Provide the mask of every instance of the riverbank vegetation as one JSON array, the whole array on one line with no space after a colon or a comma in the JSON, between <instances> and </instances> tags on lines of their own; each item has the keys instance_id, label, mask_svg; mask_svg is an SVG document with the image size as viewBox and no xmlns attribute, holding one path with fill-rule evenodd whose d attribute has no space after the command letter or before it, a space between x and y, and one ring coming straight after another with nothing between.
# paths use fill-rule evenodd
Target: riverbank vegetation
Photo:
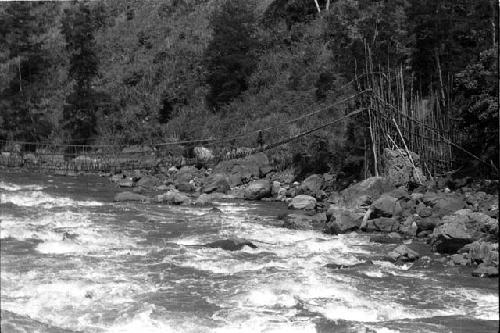
<instances>
[{"instance_id":1,"label":"riverbank vegetation","mask_svg":"<svg viewBox=\"0 0 500 333\"><path fill-rule=\"evenodd\" d=\"M359 108L360 100L352 97L360 90L356 80L365 70L368 57L374 70L386 73L404 71L406 94L419 94L423 101L439 94L443 109L456 125L458 144L488 164L498 167L498 3L492 0L456 1L281 0L249 1L198 0L138 1L111 0L90 2L13 2L0 4L0 140L48 141L56 143L137 145L190 140L227 138L229 144L239 147L252 147L281 140L326 123ZM282 147L274 153L276 158L294 163L307 172L347 172L357 177L362 176L367 133L365 114L358 114L335 126L325 128ZM488 173L493 169L476 168L470 157L456 153L457 164ZM298 121L290 121L318 110L322 111Z\"/></svg>"}]
</instances>

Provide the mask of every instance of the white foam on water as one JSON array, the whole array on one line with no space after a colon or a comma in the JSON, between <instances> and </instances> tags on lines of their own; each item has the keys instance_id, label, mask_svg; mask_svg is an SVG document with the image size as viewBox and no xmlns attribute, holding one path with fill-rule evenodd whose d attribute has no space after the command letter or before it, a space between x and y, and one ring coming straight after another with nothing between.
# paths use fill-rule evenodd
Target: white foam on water
<instances>
[{"instance_id":1,"label":"white foam on water","mask_svg":"<svg viewBox=\"0 0 500 333\"><path fill-rule=\"evenodd\" d=\"M444 291L442 291L448 295L453 295L460 299L475 303L475 307L468 307L462 306L462 311L468 316L472 317L476 319L485 320L498 320L499 306L499 297L498 293L496 294L485 293L485 292L479 290L466 288L461 288L457 289Z\"/></svg>"},{"instance_id":2,"label":"white foam on water","mask_svg":"<svg viewBox=\"0 0 500 333\"><path fill-rule=\"evenodd\" d=\"M83 265L80 269L60 272L49 277L45 274L11 274L2 272L2 294L9 295L2 298L1 304L2 308L26 316L60 327L87 331L91 327L96 324L95 319L111 309L117 309L124 310L134 303L137 295L155 292L158 288L142 278L134 279L113 269L106 270L106 266L99 267L100 272L87 272L86 276L78 278L78 274L85 269Z\"/></svg>"},{"instance_id":3,"label":"white foam on water","mask_svg":"<svg viewBox=\"0 0 500 333\"><path fill-rule=\"evenodd\" d=\"M259 315L245 321L241 321L211 330L211 332L218 333L270 333L315 333L317 332L315 324L310 322L294 322L292 321L276 322L276 316L265 316Z\"/></svg>"},{"instance_id":4,"label":"white foam on water","mask_svg":"<svg viewBox=\"0 0 500 333\"><path fill-rule=\"evenodd\" d=\"M22 191L24 192L4 193L0 193L0 202L5 203L12 203L18 206L41 206L44 208L49 209L54 207L67 206L101 206L104 204L102 202L92 201L79 201L66 197L56 197L48 194L41 191Z\"/></svg>"},{"instance_id":5,"label":"white foam on water","mask_svg":"<svg viewBox=\"0 0 500 333\"><path fill-rule=\"evenodd\" d=\"M148 333L167 333L182 332L177 329L167 322L163 321L155 320L150 317L151 313L151 309L137 314L131 319L125 320L121 323L116 324L111 327L103 329L106 333L135 333L139 332Z\"/></svg>"},{"instance_id":6,"label":"white foam on water","mask_svg":"<svg viewBox=\"0 0 500 333\"><path fill-rule=\"evenodd\" d=\"M13 191L30 190L35 191L39 191L44 189L46 187L44 187L40 185L31 184L27 185L22 185L11 183L6 182L4 181L0 181L0 190Z\"/></svg>"},{"instance_id":7,"label":"white foam on water","mask_svg":"<svg viewBox=\"0 0 500 333\"><path fill-rule=\"evenodd\" d=\"M44 241L37 245L36 250L42 253L63 254L79 253L82 254L95 252L102 253L107 253L115 251L129 251L137 247L136 240L132 239L121 233L114 232L107 227L105 222L107 217L88 213L80 212L79 213L67 211L65 212L47 213L41 216L27 219L8 216L2 219L0 226L0 237L3 238L11 237L19 240L32 239L38 239ZM64 239L64 233L74 236L72 239ZM95 223L93 219L99 220L99 224Z\"/></svg>"}]
</instances>

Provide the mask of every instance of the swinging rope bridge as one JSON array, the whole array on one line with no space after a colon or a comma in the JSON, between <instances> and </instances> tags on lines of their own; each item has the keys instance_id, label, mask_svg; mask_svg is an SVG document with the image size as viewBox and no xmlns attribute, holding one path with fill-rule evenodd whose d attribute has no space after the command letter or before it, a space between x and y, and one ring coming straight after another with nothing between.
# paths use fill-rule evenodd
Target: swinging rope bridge
<instances>
[{"instance_id":1,"label":"swinging rope bridge","mask_svg":"<svg viewBox=\"0 0 500 333\"><path fill-rule=\"evenodd\" d=\"M427 174L433 175L449 171L453 168L454 152L459 150L489 166L490 165L459 146L457 137L454 133L454 126L447 111L438 108L440 101L434 98L432 105L418 95L405 96L402 71L393 77L369 69L366 74L360 75L342 87L356 83L359 92L326 106L277 125L227 138L166 142L141 146L107 145L73 145L44 142L0 141L0 167L20 167L36 171L66 174L73 172L97 173L122 171L126 170L167 168L172 166L204 164L213 165L225 160L240 158L259 152L272 150L356 116L356 121L364 121L364 133L358 133L368 139L365 145L365 170L369 167L373 169L376 176L382 168L381 158L384 148L397 148L408 153L408 158L411 159L410 151L420 155L421 165ZM263 134L316 115L356 99L356 109L351 108L345 115L286 138L265 145L262 139ZM237 140L241 142L255 142L257 147L245 148L236 148L234 144ZM190 158L185 156L186 147L199 149L202 153Z\"/></svg>"}]
</instances>

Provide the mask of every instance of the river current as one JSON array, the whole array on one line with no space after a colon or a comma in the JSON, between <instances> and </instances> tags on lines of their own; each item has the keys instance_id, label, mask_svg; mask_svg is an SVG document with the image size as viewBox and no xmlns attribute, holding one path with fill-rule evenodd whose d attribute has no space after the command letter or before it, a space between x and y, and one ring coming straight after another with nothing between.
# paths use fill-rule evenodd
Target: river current
<instances>
[{"instance_id":1,"label":"river current","mask_svg":"<svg viewBox=\"0 0 500 333\"><path fill-rule=\"evenodd\" d=\"M216 202L222 214L214 213L207 208L112 202L116 190L106 179L94 177L60 177L0 172L1 330L5 332L287 332L498 332L498 279L472 278L466 268L429 266L414 264L397 265L378 259L396 245L372 243L369 236L361 234L327 235L314 231L298 231L281 228L276 216L287 210L282 203L256 203L240 201ZM258 247L233 252L201 246L209 242L233 237L249 239ZM329 263L349 265L373 259L374 265L355 269L333 270L325 266Z\"/></svg>"}]
</instances>

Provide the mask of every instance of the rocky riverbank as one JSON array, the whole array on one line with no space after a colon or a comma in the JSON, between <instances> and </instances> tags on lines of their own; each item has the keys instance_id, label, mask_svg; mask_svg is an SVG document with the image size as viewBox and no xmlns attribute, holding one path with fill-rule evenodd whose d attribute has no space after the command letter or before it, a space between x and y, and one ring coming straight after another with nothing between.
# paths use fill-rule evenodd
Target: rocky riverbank
<instances>
[{"instance_id":1,"label":"rocky riverbank","mask_svg":"<svg viewBox=\"0 0 500 333\"><path fill-rule=\"evenodd\" d=\"M472 268L472 275L480 277L498 277L498 181L473 181L469 179L452 180L443 178L426 180L418 168L401 165L394 154L385 177L372 177L350 186L340 191L336 191L336 176L331 174L313 174L301 182L295 181L292 172L274 172L265 154L259 153L246 158L222 162L212 169L199 169L189 166L179 168L173 167L155 174L136 171L109 175L111 180L125 191L116 195L115 201L135 201L181 205L211 205L214 200L233 199L279 201L286 202L289 209L287 214L279 217L284 228L307 230L315 229L330 234L355 233L368 233L373 241L392 244L394 248L387 254L386 260L400 263L417 261L421 264L430 264L436 263L454 266L468 266ZM386 158L391 158L391 152L387 151Z\"/></svg>"}]
</instances>

